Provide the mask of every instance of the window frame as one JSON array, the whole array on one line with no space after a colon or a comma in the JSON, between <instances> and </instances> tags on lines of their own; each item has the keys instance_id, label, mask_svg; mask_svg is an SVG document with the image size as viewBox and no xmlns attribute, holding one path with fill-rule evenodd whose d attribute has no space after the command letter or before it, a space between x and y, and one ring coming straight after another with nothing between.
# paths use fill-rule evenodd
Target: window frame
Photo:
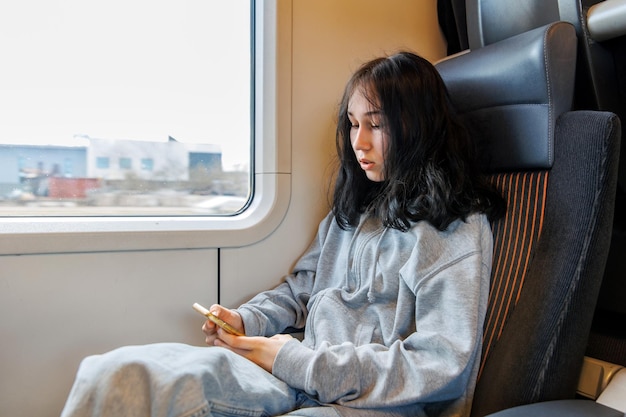
<instances>
[{"instance_id":1,"label":"window frame","mask_svg":"<svg viewBox=\"0 0 626 417\"><path fill-rule=\"evenodd\" d=\"M252 2L253 12L254 81L253 98L253 169L250 202L244 210L233 216L93 217L0 217L0 255L47 253L62 253L230 247L245 246L261 240L273 232L283 219L289 206L291 187L291 18L291 0L257 0Z\"/></svg>"}]
</instances>

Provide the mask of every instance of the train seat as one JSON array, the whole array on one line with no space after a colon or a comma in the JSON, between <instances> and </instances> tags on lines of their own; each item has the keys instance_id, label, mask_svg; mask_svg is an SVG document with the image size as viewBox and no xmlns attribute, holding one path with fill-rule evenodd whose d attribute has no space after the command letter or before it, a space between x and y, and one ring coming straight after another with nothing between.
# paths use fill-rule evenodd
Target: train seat
<instances>
[{"instance_id":1,"label":"train seat","mask_svg":"<svg viewBox=\"0 0 626 417\"><path fill-rule=\"evenodd\" d=\"M444 60L436 64L449 90L451 99L479 142L486 170L508 201L507 216L494 224L494 262L485 331L482 362L472 410L472 417L483 416L527 404L532 404L536 409L521 412L536 415L568 415L568 410L591 407L597 415L620 416L624 413L590 400L574 400L590 327L609 249L617 181L621 129L619 119L614 113L597 111L572 111L578 41L572 24L557 21ZM580 407L570 401L585 401Z\"/></svg>"},{"instance_id":2,"label":"train seat","mask_svg":"<svg viewBox=\"0 0 626 417\"><path fill-rule=\"evenodd\" d=\"M556 21L567 21L574 26L578 39L578 50L576 79L574 91L574 109L598 110L614 112L622 121L626 119L626 0L438 0L440 23L448 41L450 54L463 49L475 50L507 38ZM605 362L626 367L626 330L623 325L626 318L626 259L623 255L626 250L626 152L622 152L620 158L614 222L609 253L586 353L592 363L599 359ZM622 129L622 147L626 146L626 129Z\"/></svg>"}]
</instances>

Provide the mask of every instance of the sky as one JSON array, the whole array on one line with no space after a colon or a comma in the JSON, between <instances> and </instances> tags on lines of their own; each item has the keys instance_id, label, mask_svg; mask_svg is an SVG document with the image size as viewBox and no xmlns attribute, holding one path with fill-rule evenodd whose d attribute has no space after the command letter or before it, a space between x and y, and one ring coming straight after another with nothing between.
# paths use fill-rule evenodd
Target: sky
<instances>
[{"instance_id":1,"label":"sky","mask_svg":"<svg viewBox=\"0 0 626 417\"><path fill-rule=\"evenodd\" d=\"M217 143L222 147L224 168L228 169L249 160L250 57L249 0L20 0L0 3L0 143L75 145L86 145L84 136L105 139L165 141L171 136L182 143Z\"/></svg>"}]
</instances>

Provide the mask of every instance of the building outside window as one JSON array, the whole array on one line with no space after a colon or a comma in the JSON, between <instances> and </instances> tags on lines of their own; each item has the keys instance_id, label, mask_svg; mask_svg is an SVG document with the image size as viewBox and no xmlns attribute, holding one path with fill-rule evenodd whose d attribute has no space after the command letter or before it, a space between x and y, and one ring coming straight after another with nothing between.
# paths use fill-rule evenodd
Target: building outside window
<instances>
[{"instance_id":1,"label":"building outside window","mask_svg":"<svg viewBox=\"0 0 626 417\"><path fill-rule=\"evenodd\" d=\"M96 167L99 169L108 169L110 165L110 161L108 157L97 157L96 160Z\"/></svg>"},{"instance_id":2,"label":"building outside window","mask_svg":"<svg viewBox=\"0 0 626 417\"><path fill-rule=\"evenodd\" d=\"M132 159L127 157L123 157L119 158L119 168L123 170L128 170L132 169Z\"/></svg>"},{"instance_id":3,"label":"building outside window","mask_svg":"<svg viewBox=\"0 0 626 417\"><path fill-rule=\"evenodd\" d=\"M154 160L150 158L142 158L141 161L141 169L147 171L153 171L154 164Z\"/></svg>"}]
</instances>

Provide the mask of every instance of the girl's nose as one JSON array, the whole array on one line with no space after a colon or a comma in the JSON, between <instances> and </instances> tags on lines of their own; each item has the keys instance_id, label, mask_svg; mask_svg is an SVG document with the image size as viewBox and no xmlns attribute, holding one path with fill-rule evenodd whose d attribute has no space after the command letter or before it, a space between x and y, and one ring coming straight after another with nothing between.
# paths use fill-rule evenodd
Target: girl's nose
<instances>
[{"instance_id":1,"label":"girl's nose","mask_svg":"<svg viewBox=\"0 0 626 417\"><path fill-rule=\"evenodd\" d=\"M371 141L369 140L369 136L367 132L363 127L359 127L353 135L352 145L354 150L368 150L371 146Z\"/></svg>"}]
</instances>

